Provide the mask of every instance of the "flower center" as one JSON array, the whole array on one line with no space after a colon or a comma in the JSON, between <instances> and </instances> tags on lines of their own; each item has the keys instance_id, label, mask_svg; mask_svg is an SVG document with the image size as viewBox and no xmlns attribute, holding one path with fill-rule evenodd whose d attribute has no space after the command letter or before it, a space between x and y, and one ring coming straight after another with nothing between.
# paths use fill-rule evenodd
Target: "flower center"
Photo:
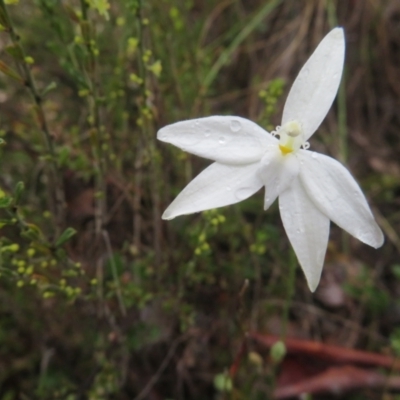
<instances>
[{"instance_id":1,"label":"flower center","mask_svg":"<svg viewBox=\"0 0 400 400\"><path fill-rule=\"evenodd\" d=\"M301 125L298 121L294 120L287 123L280 128L277 132L280 138L279 143L279 147L283 155L286 155L293 152L297 151L302 146L304 146L304 139Z\"/></svg>"}]
</instances>

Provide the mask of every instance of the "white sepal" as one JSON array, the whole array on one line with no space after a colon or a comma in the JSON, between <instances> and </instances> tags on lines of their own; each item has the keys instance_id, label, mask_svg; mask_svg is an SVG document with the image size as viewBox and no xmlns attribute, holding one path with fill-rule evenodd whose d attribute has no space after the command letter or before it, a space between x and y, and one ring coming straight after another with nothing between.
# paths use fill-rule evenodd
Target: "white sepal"
<instances>
[{"instance_id":1,"label":"white sepal","mask_svg":"<svg viewBox=\"0 0 400 400\"><path fill-rule=\"evenodd\" d=\"M304 136L304 140L307 140L317 129L325 117L329 110L337 93L342 74L345 51L344 33L342 28L335 28L326 35L301 70L292 86L285 104L282 119L282 126L291 121L297 121L301 124Z\"/></svg>"},{"instance_id":2,"label":"white sepal","mask_svg":"<svg viewBox=\"0 0 400 400\"><path fill-rule=\"evenodd\" d=\"M240 117L226 116L212 116L210 117L202 118L178 122L164 127L158 131L157 138L162 141L170 143L186 151L199 156L223 163L236 164L246 164L259 161L263 155L268 144L278 144L278 140L252 121Z\"/></svg>"},{"instance_id":3,"label":"white sepal","mask_svg":"<svg viewBox=\"0 0 400 400\"><path fill-rule=\"evenodd\" d=\"M296 255L305 275L310 290L314 292L319 283L327 246L329 235L329 219L316 208L304 190L299 179L295 179L290 187L279 196L279 207L281 216L285 230L294 249Z\"/></svg>"},{"instance_id":4,"label":"white sepal","mask_svg":"<svg viewBox=\"0 0 400 400\"><path fill-rule=\"evenodd\" d=\"M298 152L301 159L302 167L299 175L302 182L307 193L311 199L318 208L322 212L337 225L361 241L375 248L379 247L383 244L384 238L383 233L375 221L368 204L360 188L348 170L341 164L333 158L320 154L308 151L302 150Z\"/></svg>"},{"instance_id":5,"label":"white sepal","mask_svg":"<svg viewBox=\"0 0 400 400\"><path fill-rule=\"evenodd\" d=\"M265 186L264 210L267 210L281 193L288 188L299 173L299 162L294 154L283 155L276 145L265 154L260 163L260 167L258 171L258 175Z\"/></svg>"},{"instance_id":6,"label":"white sepal","mask_svg":"<svg viewBox=\"0 0 400 400\"><path fill-rule=\"evenodd\" d=\"M189 214L205 210L221 207L239 202L249 197L259 190L264 185L257 175L258 163L238 166L228 165L222 164L215 162L203 171L186 186L165 211L161 218L166 219L172 219L180 215Z\"/></svg>"}]
</instances>

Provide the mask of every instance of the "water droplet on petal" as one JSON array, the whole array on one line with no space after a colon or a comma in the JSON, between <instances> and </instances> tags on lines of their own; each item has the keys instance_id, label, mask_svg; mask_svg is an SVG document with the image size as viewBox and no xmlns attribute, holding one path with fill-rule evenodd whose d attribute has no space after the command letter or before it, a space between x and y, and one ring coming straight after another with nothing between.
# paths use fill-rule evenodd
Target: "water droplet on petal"
<instances>
[{"instance_id":1,"label":"water droplet on petal","mask_svg":"<svg viewBox=\"0 0 400 400\"><path fill-rule=\"evenodd\" d=\"M197 120L195 122L196 127L197 126L198 126L200 122Z\"/></svg>"},{"instance_id":2,"label":"water droplet on petal","mask_svg":"<svg viewBox=\"0 0 400 400\"><path fill-rule=\"evenodd\" d=\"M250 187L244 187L235 191L235 197L239 200L243 200L251 196L254 192L254 190Z\"/></svg>"},{"instance_id":3,"label":"water droplet on petal","mask_svg":"<svg viewBox=\"0 0 400 400\"><path fill-rule=\"evenodd\" d=\"M237 120L232 120L230 124L230 127L233 132L238 132L241 128L242 127L240 122Z\"/></svg>"},{"instance_id":4,"label":"water droplet on petal","mask_svg":"<svg viewBox=\"0 0 400 400\"><path fill-rule=\"evenodd\" d=\"M210 129L206 129L204 133L205 138L206 137L209 137L211 133L211 130Z\"/></svg>"},{"instance_id":5,"label":"water droplet on petal","mask_svg":"<svg viewBox=\"0 0 400 400\"><path fill-rule=\"evenodd\" d=\"M331 77L334 79L336 79L338 76L338 74L336 73Z\"/></svg>"},{"instance_id":6,"label":"water droplet on petal","mask_svg":"<svg viewBox=\"0 0 400 400\"><path fill-rule=\"evenodd\" d=\"M219 136L218 142L221 144L225 144L226 142L226 138L222 136L220 138Z\"/></svg>"},{"instance_id":7,"label":"water droplet on petal","mask_svg":"<svg viewBox=\"0 0 400 400\"><path fill-rule=\"evenodd\" d=\"M312 153L312 158L315 159L318 157L318 154L315 152Z\"/></svg>"}]
</instances>

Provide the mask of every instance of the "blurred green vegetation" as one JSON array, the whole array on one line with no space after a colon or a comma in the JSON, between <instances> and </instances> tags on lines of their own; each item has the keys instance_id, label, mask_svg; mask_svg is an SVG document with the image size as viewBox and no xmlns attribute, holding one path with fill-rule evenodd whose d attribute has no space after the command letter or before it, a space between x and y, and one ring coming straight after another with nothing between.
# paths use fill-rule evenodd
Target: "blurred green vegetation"
<instances>
[{"instance_id":1,"label":"blurred green vegetation","mask_svg":"<svg viewBox=\"0 0 400 400\"><path fill-rule=\"evenodd\" d=\"M227 373L248 330L297 336L376 351L399 353L400 155L400 53L399 6L396 0L369 1L199 0L0 0L0 400L63 399L67 400L146 399L271 399L277 366L267 364L253 348L233 379ZM345 27L347 48L345 77L337 102L310 144L317 150L346 162L362 186L386 235L386 244L376 252L333 227L322 282L316 293L310 295L299 267L293 288L290 276L297 264L275 206L263 213L262 192L238 205L162 222L162 210L208 162L156 141L157 129L175 121L215 114L244 116L271 130L279 124L284 99L298 71L324 35L336 24ZM394 398L387 393L364 390L361 398Z\"/></svg>"}]
</instances>

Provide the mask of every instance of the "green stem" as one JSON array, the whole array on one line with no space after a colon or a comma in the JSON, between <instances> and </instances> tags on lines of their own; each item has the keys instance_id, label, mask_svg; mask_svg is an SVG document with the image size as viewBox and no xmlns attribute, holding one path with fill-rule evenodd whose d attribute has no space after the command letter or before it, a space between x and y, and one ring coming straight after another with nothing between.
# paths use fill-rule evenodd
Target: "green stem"
<instances>
[{"instance_id":1,"label":"green stem","mask_svg":"<svg viewBox=\"0 0 400 400\"><path fill-rule=\"evenodd\" d=\"M107 231L103 230L102 232L107 251L109 256L109 260L111 267L112 272L114 281L116 287L116 291L120 309L122 315L125 316L127 315L125 304L123 299L122 290L119 277L118 274L114 256L112 250L111 243Z\"/></svg>"},{"instance_id":2,"label":"green stem","mask_svg":"<svg viewBox=\"0 0 400 400\"><path fill-rule=\"evenodd\" d=\"M283 321L281 333L281 340L285 340L287 332L287 327L289 319L289 312L292 301L293 296L295 287L295 278L296 274L297 260L293 250L290 248L289 259L289 268L287 280L287 294L284 307L283 314Z\"/></svg>"},{"instance_id":3,"label":"green stem","mask_svg":"<svg viewBox=\"0 0 400 400\"><path fill-rule=\"evenodd\" d=\"M260 24L266 17L278 7L283 0L271 0L273 1L266 2L254 15L249 21L241 30L237 35L232 41L230 45L221 53L217 60L211 68L209 72L204 79L203 84L202 92L206 93L208 89L213 82L217 76L222 67L228 63L232 55L237 49L240 45Z\"/></svg>"},{"instance_id":4,"label":"green stem","mask_svg":"<svg viewBox=\"0 0 400 400\"><path fill-rule=\"evenodd\" d=\"M88 97L90 114L89 121L91 126L92 150L95 164L96 196L95 227L96 234L100 235L106 219L106 199L105 170L105 161L102 146L102 129L100 119L99 101L97 77L97 56L94 51L94 46L91 31L92 27L88 18L88 6L85 0L80 0L82 16L81 28L89 58L86 74L87 74L87 82L90 89Z\"/></svg>"},{"instance_id":5,"label":"green stem","mask_svg":"<svg viewBox=\"0 0 400 400\"><path fill-rule=\"evenodd\" d=\"M348 142L347 119L346 96L346 80L345 68L344 71L338 93L337 101L338 109L338 158L343 164L347 164L348 154ZM332 29L338 25L336 6L333 0L327 0L326 6L329 25ZM349 235L343 230L341 240L343 253L348 254L350 250Z\"/></svg>"},{"instance_id":6,"label":"green stem","mask_svg":"<svg viewBox=\"0 0 400 400\"><path fill-rule=\"evenodd\" d=\"M152 188L153 218L153 224L154 230L153 237L153 241L155 256L155 263L156 267L160 266L161 260L161 224L160 201L160 190L159 165L157 161L155 139L152 126L147 115L140 111L140 116L142 121L141 130L142 141L147 147L150 158L152 161L150 168L150 176ZM141 86L142 90L142 104L139 105L146 109L148 90L147 86L149 81L147 75L147 70L143 58L145 53L144 32L143 17L142 13L143 7L143 0L138 0L138 6L136 10L136 16L137 32L139 44L138 67L140 75L143 81ZM156 274L158 280L160 278L161 274Z\"/></svg>"},{"instance_id":7,"label":"green stem","mask_svg":"<svg viewBox=\"0 0 400 400\"><path fill-rule=\"evenodd\" d=\"M140 53L138 59L138 63L140 76L143 80L142 86L143 88L143 95L146 96L146 89L147 85L146 78L147 78L143 58L145 52L143 32L144 28L143 26L142 9L143 5L142 0L138 0L138 6L136 12L136 20Z\"/></svg>"}]
</instances>

